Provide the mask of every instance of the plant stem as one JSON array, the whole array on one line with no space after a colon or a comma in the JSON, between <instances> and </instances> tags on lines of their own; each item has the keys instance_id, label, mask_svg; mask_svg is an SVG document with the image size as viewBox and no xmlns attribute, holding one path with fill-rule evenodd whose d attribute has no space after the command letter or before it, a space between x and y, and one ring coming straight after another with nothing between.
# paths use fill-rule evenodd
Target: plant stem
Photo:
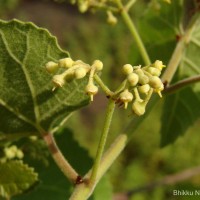
<instances>
[{"instance_id":1,"label":"plant stem","mask_svg":"<svg viewBox=\"0 0 200 200\"><path fill-rule=\"evenodd\" d=\"M195 27L198 20L200 14L198 12L193 18L186 31L182 37L181 38L176 47L174 51L167 67L163 75L162 76L162 81L167 84L171 84L170 83L178 67L183 55L186 45L190 42L190 38L193 31Z\"/></svg>"},{"instance_id":2,"label":"plant stem","mask_svg":"<svg viewBox=\"0 0 200 200\"><path fill-rule=\"evenodd\" d=\"M114 94L103 82L100 77L96 74L95 73L94 78L97 83L106 94L108 96L112 96Z\"/></svg>"},{"instance_id":3,"label":"plant stem","mask_svg":"<svg viewBox=\"0 0 200 200\"><path fill-rule=\"evenodd\" d=\"M136 3L136 0L129 0L129 1L125 6L127 13L131 7Z\"/></svg>"},{"instance_id":4,"label":"plant stem","mask_svg":"<svg viewBox=\"0 0 200 200\"><path fill-rule=\"evenodd\" d=\"M87 182L85 182L82 184L77 185L71 197L70 196L70 200L85 200L89 198L89 197L92 193L96 185L101 178L103 176L113 163L117 157L118 157L125 147L127 142L127 136L124 134L120 134L115 140L113 143L105 153L103 156L99 165L99 169L97 173L95 184L91 187L88 186ZM85 175L84 180L88 180L91 176L92 171L91 170Z\"/></svg>"},{"instance_id":5,"label":"plant stem","mask_svg":"<svg viewBox=\"0 0 200 200\"><path fill-rule=\"evenodd\" d=\"M55 140L54 139L52 134L50 133L46 133L42 135L44 140L46 143L48 147L50 152L51 152L53 158L57 165L68 179L73 183L75 184L77 180L78 177L81 177L78 174L68 162L63 155L56 144Z\"/></svg>"},{"instance_id":6,"label":"plant stem","mask_svg":"<svg viewBox=\"0 0 200 200\"><path fill-rule=\"evenodd\" d=\"M123 5L121 1L122 0L115 0L116 3L121 11L121 14L123 19L125 23L129 29L139 49L141 55L143 59L145 64L147 65L151 64L151 62L148 54L146 49L138 32L135 26L135 25L129 15L126 9Z\"/></svg>"},{"instance_id":7,"label":"plant stem","mask_svg":"<svg viewBox=\"0 0 200 200\"><path fill-rule=\"evenodd\" d=\"M106 113L106 117L103 130L99 143L95 159L94 164L92 170L91 176L89 182L90 186L93 186L96 180L99 167L100 162L101 160L105 145L111 122L115 107L115 102L111 99L110 98L108 105Z\"/></svg>"},{"instance_id":8,"label":"plant stem","mask_svg":"<svg viewBox=\"0 0 200 200\"><path fill-rule=\"evenodd\" d=\"M200 75L195 75L197 76L193 76L182 80L177 82L176 83L171 85L166 88L165 88L164 92L167 93L173 93L178 90L187 86L190 84L191 84L195 83L200 82Z\"/></svg>"}]
</instances>

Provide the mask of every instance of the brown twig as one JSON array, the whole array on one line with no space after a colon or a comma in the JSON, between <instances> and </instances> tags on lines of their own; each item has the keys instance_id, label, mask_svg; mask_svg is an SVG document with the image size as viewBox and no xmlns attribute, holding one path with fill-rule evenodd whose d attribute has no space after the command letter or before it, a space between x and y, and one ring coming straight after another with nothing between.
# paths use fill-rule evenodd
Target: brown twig
<instances>
[{"instance_id":1,"label":"brown twig","mask_svg":"<svg viewBox=\"0 0 200 200\"><path fill-rule=\"evenodd\" d=\"M193 76L182 80L177 82L177 83L171 85L166 87L164 91L164 93L173 93L179 89L183 88L189 85L190 84L191 84L195 83L200 82L200 75L195 75L197 76Z\"/></svg>"},{"instance_id":2,"label":"brown twig","mask_svg":"<svg viewBox=\"0 0 200 200\"><path fill-rule=\"evenodd\" d=\"M43 133L43 138L46 143L53 158L57 165L68 179L74 184L77 184L77 180L80 182L78 183L82 182L82 180L79 175L73 168L65 158L59 149L56 143L52 134L50 133L45 133L44 135Z\"/></svg>"}]
</instances>

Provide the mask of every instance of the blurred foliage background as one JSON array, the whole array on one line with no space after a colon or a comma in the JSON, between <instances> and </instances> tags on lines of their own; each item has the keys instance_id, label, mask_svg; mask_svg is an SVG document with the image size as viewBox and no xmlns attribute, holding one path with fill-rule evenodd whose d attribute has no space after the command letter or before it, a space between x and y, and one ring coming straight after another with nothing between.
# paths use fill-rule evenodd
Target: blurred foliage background
<instances>
[{"instance_id":1,"label":"blurred foliage background","mask_svg":"<svg viewBox=\"0 0 200 200\"><path fill-rule=\"evenodd\" d=\"M37 25L48 29L52 34L56 36L61 47L69 52L74 59L80 59L89 63L96 59L101 59L104 63L104 71L101 78L113 89L118 85L123 78L121 74L121 66L126 63L130 63L134 65L143 64L136 46L123 22L119 19L117 26L111 26L106 23L106 14L103 12L80 14L77 8L67 3L59 3L49 0L0 0L0 15L1 19L9 20L15 18L25 21L32 21ZM199 139L200 121L196 122L187 132L184 136L177 139L176 142L163 148L160 148L160 119L163 101L162 98L149 115L134 133L131 140L123 153L112 167L107 176L104 187L101 185L97 188L97 192L101 186L105 190L112 190L113 194L113 199L124 199L124 195L120 198L117 194L126 192L161 178L169 174L176 173L180 171L200 164L200 150ZM131 11L131 15L134 19L150 54L152 60L160 59L167 64L174 48L176 43L176 31L171 27L166 25L164 19L155 22L156 15L160 12L158 1L141 0L137 2ZM75 139L84 147L88 150L91 157L95 155L98 140L100 136L101 129L104 119L104 115L107 98L102 94L98 94L93 103L79 112L75 113L69 120L66 126L73 130ZM168 199L174 200L177 199L182 200L196 198L185 196L172 196L173 189L198 189L200 184L200 174L181 183L171 186L159 187L153 190L137 193L128 199L140 200L153 199L153 200ZM108 141L108 145L131 118L131 111L126 111L117 107ZM84 162L84 157L80 157L80 162ZM165 7L170 5L163 4Z\"/></svg>"}]
</instances>

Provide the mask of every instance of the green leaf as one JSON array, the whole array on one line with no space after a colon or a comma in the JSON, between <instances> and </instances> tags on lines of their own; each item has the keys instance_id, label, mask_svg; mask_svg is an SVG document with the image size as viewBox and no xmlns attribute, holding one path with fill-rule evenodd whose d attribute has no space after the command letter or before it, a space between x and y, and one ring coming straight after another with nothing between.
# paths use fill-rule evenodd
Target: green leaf
<instances>
[{"instance_id":1,"label":"green leaf","mask_svg":"<svg viewBox=\"0 0 200 200\"><path fill-rule=\"evenodd\" d=\"M8 22L0 21L0 102L0 117L0 132L8 134L27 133L32 134L38 132L38 129L48 130L55 126L71 112L87 104L88 103L88 99L84 92L85 80L73 82L60 89L58 89L54 92L52 92L52 76L48 74L44 68L45 63L51 60L56 61L64 57L68 57L68 53L60 49L55 38L47 30L36 27L33 23L25 23L15 20L13 20Z\"/></svg>"},{"instance_id":2,"label":"green leaf","mask_svg":"<svg viewBox=\"0 0 200 200\"><path fill-rule=\"evenodd\" d=\"M162 119L161 136L161 146L164 146L170 143L175 141L178 137L178 136L182 135L187 131L190 126L194 124L196 120L200 118L200 112L199 108L200 102L200 84L196 84L194 88L187 88L183 90L172 95L166 97L165 100ZM200 50L200 16L194 26L193 31L190 37L190 42L185 49L178 72L176 75L177 80L195 75L200 74L200 58L198 54Z\"/></svg>"},{"instance_id":3,"label":"green leaf","mask_svg":"<svg viewBox=\"0 0 200 200\"><path fill-rule=\"evenodd\" d=\"M173 2L170 5L162 1L158 2L159 1L153 1L147 7L145 11L141 10L142 16L138 18L138 22L137 23L139 32L144 43L150 56L152 63L156 60L162 60L166 65L169 60L175 46L176 42L176 36L178 33L179 26L182 14L183 7L182 4L182 0L171 1ZM130 60L137 59L139 55L135 54L137 47L134 51L134 58L131 50ZM133 9L133 14L138 9L136 5L135 11ZM141 63L141 61L136 60L136 63Z\"/></svg>"},{"instance_id":4,"label":"green leaf","mask_svg":"<svg viewBox=\"0 0 200 200\"><path fill-rule=\"evenodd\" d=\"M48 157L49 165L45 166L40 162L31 161L29 156L25 158L26 162L35 168L39 175L39 179L40 181L38 185L33 189L35 190L30 191L25 194L12 198L15 200L28 200L26 199L33 200L39 199L48 200L60 200L69 199L73 187L60 170L49 155L49 159ZM64 155L72 165L80 174L80 175L84 175L89 169L92 165L92 160L89 156L87 151L79 145L77 141L73 137L73 133L68 129L63 129L57 134L55 134L55 138L57 143L59 147L62 151Z\"/></svg>"},{"instance_id":5,"label":"green leaf","mask_svg":"<svg viewBox=\"0 0 200 200\"><path fill-rule=\"evenodd\" d=\"M0 175L1 173L0 180L0 196L4 197L5 198L9 198L13 196L21 193L28 189L37 181L38 181L38 177L37 173L34 172L34 169L25 164L24 165L22 161L12 160L14 161L9 161L5 163L0 163Z\"/></svg>"},{"instance_id":6,"label":"green leaf","mask_svg":"<svg viewBox=\"0 0 200 200\"><path fill-rule=\"evenodd\" d=\"M162 135L161 140L161 146L164 146L175 141L177 137L183 135L188 129L200 116L200 111L199 107L200 103L200 99L198 95L194 93L193 89L189 87L187 88L182 90L175 94L170 95L166 98L164 107L166 108L163 113L162 120L162 124L161 131Z\"/></svg>"}]
</instances>

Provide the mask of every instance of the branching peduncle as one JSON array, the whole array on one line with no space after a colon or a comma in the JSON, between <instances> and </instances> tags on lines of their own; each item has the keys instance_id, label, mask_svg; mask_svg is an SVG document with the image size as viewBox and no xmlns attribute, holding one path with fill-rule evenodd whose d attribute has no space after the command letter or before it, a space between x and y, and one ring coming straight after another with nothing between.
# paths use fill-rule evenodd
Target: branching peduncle
<instances>
[{"instance_id":1,"label":"branching peduncle","mask_svg":"<svg viewBox=\"0 0 200 200\"><path fill-rule=\"evenodd\" d=\"M121 1L122 0L115 0L116 3L121 11L121 14L123 19L125 23L129 29L138 47L145 64L147 65L151 64L151 62L148 54L146 49L140 36L137 30L133 21L130 17L128 13L126 8L123 5Z\"/></svg>"},{"instance_id":2,"label":"branching peduncle","mask_svg":"<svg viewBox=\"0 0 200 200\"><path fill-rule=\"evenodd\" d=\"M113 96L114 93L108 88L97 74L96 75L95 73L94 78L96 82L101 88L104 92L105 92L106 96L110 96L108 97Z\"/></svg>"}]
</instances>

